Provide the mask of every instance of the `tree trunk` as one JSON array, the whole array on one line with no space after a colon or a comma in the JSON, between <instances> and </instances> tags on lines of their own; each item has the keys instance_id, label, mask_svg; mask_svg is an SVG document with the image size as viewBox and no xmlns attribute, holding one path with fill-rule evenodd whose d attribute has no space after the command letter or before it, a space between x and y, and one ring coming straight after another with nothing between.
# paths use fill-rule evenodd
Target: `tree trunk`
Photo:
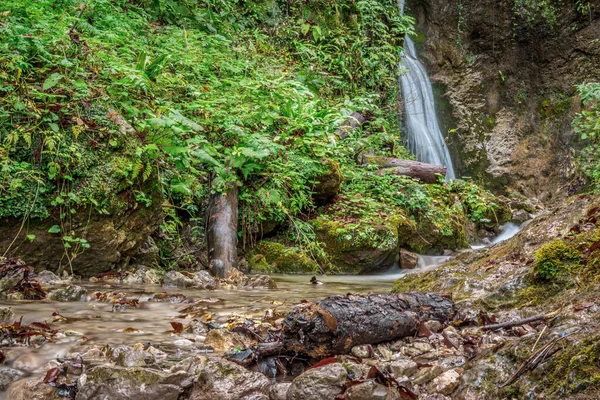
<instances>
[{"instance_id":1,"label":"tree trunk","mask_svg":"<svg viewBox=\"0 0 600 400\"><path fill-rule=\"evenodd\" d=\"M225 193L216 193L211 195L208 212L208 226L207 233L209 264L209 269L213 275L222 278L233 268L237 260L238 200L238 188L236 184L231 184Z\"/></svg>"},{"instance_id":2,"label":"tree trunk","mask_svg":"<svg viewBox=\"0 0 600 400\"><path fill-rule=\"evenodd\" d=\"M287 350L306 354L318 358L347 353L356 345L372 344L415 335L422 322L433 319L445 324L454 316L455 309L452 301L437 294L415 292L406 294L374 295L361 296L355 295L334 295L317 302L306 303L296 306L284 321L282 336L284 345Z\"/></svg>"},{"instance_id":3,"label":"tree trunk","mask_svg":"<svg viewBox=\"0 0 600 400\"><path fill-rule=\"evenodd\" d=\"M335 132L343 139L347 136L350 131L359 127L363 125L366 119L363 115L357 112L354 112L349 116L347 121L342 124Z\"/></svg>"},{"instance_id":4,"label":"tree trunk","mask_svg":"<svg viewBox=\"0 0 600 400\"><path fill-rule=\"evenodd\" d=\"M393 174L411 177L420 180L425 183L437 183L439 179L438 175L445 176L446 174L447 167L439 165L435 165L409 160L405 160L394 158L364 155L363 158L363 163L378 165L382 170L378 171L379 175L388 172Z\"/></svg>"}]
</instances>

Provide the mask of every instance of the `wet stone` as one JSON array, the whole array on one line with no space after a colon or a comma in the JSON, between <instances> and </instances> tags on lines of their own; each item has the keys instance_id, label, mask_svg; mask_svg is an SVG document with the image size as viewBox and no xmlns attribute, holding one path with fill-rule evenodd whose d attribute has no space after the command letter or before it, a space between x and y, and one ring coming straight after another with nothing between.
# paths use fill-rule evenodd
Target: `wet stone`
<instances>
[{"instance_id":1,"label":"wet stone","mask_svg":"<svg viewBox=\"0 0 600 400\"><path fill-rule=\"evenodd\" d=\"M194 286L194 280L185 276L185 275L176 271L169 271L166 275L163 282L163 286L168 287L182 287L180 288L190 287Z\"/></svg>"},{"instance_id":2,"label":"wet stone","mask_svg":"<svg viewBox=\"0 0 600 400\"><path fill-rule=\"evenodd\" d=\"M333 363L316 368L311 369L303 373L295 378L287 394L287 400L312 400L333 399L340 394L345 383L347 375L346 370L341 363Z\"/></svg>"},{"instance_id":3,"label":"wet stone","mask_svg":"<svg viewBox=\"0 0 600 400\"><path fill-rule=\"evenodd\" d=\"M398 393L395 389L384 386L373 381L368 381L351 387L345 392L344 397L345 400L392 400L401 399Z\"/></svg>"},{"instance_id":4,"label":"wet stone","mask_svg":"<svg viewBox=\"0 0 600 400\"><path fill-rule=\"evenodd\" d=\"M286 400L287 398L287 393L292 383L288 382L286 383L277 383L271 386L269 393L269 399L272 400Z\"/></svg>"},{"instance_id":5,"label":"wet stone","mask_svg":"<svg viewBox=\"0 0 600 400\"><path fill-rule=\"evenodd\" d=\"M14 313L11 309L10 307L0 307L0 322L8 322L13 320L14 318Z\"/></svg>"},{"instance_id":6,"label":"wet stone","mask_svg":"<svg viewBox=\"0 0 600 400\"><path fill-rule=\"evenodd\" d=\"M56 289L48 293L47 298L51 300L62 302L69 302L80 301L84 299L87 295L87 290L82 287L74 285L70 285L68 286Z\"/></svg>"},{"instance_id":7,"label":"wet stone","mask_svg":"<svg viewBox=\"0 0 600 400\"><path fill-rule=\"evenodd\" d=\"M23 377L24 373L19 370L11 368L0 368L0 391L5 391L11 383Z\"/></svg>"},{"instance_id":8,"label":"wet stone","mask_svg":"<svg viewBox=\"0 0 600 400\"><path fill-rule=\"evenodd\" d=\"M360 358L367 358L371 357L371 347L368 345L361 345L359 346L354 346L351 351L353 356Z\"/></svg>"},{"instance_id":9,"label":"wet stone","mask_svg":"<svg viewBox=\"0 0 600 400\"><path fill-rule=\"evenodd\" d=\"M439 365L435 365L431 367L426 367L419 370L415 376L412 381L414 384L419 385L427 383L431 381L443 373L443 368Z\"/></svg>"},{"instance_id":10,"label":"wet stone","mask_svg":"<svg viewBox=\"0 0 600 400\"><path fill-rule=\"evenodd\" d=\"M8 392L8 399L15 400L57 400L61 399L58 395L58 390L50 385L45 384L38 378L31 378L29 379L19 380L10 385Z\"/></svg>"},{"instance_id":11,"label":"wet stone","mask_svg":"<svg viewBox=\"0 0 600 400\"><path fill-rule=\"evenodd\" d=\"M389 365L389 369L393 376L397 378L404 376L410 377L416 373L418 369L417 365L414 361L406 359L407 360L402 360L392 361Z\"/></svg>"},{"instance_id":12,"label":"wet stone","mask_svg":"<svg viewBox=\"0 0 600 400\"><path fill-rule=\"evenodd\" d=\"M194 283L194 287L205 290L212 290L216 289L218 284L216 280L210 275L208 271L200 271L195 274L193 279Z\"/></svg>"},{"instance_id":13,"label":"wet stone","mask_svg":"<svg viewBox=\"0 0 600 400\"><path fill-rule=\"evenodd\" d=\"M61 280L57 275L52 272L47 270L43 270L37 274L35 280L40 283L45 284L50 284L54 281L61 281Z\"/></svg>"}]
</instances>

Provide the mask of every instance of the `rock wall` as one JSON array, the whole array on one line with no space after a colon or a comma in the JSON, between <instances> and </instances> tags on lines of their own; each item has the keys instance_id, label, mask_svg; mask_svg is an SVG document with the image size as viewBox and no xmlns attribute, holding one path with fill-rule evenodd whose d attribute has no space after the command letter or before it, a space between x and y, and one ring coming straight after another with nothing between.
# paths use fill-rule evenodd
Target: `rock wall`
<instances>
[{"instance_id":1,"label":"rock wall","mask_svg":"<svg viewBox=\"0 0 600 400\"><path fill-rule=\"evenodd\" d=\"M482 180L495 190L514 189L528 196L535 196L547 201L565 195L573 172L571 145L576 145L570 124L579 104L576 98L576 84L597 79L600 74L600 7L599 1L585 14L577 10L575 0L557 4L553 15L537 15L517 4L525 3L514 0L408 0L409 11L417 20L419 54L427 66L440 101L438 109L443 128L449 132L448 141L460 174Z\"/></svg>"},{"instance_id":2,"label":"rock wall","mask_svg":"<svg viewBox=\"0 0 600 400\"><path fill-rule=\"evenodd\" d=\"M134 206L135 202L131 201L129 192L121 193L119 203L123 205L107 216L88 209L80 210L72 216L71 222L64 225L66 232L56 233L48 232L49 228L60 223L56 215L44 220L30 220L20 229L22 221L11 219L0 219L0 256L10 248L6 255L21 258L38 270L46 269L54 271L65 270L70 273L69 261L66 252L71 255L74 247L66 250L61 239L64 235L86 239L90 246L78 254L71 261L74 273L85 277L133 265L150 265L158 261L158 250L150 236L156 229L162 220L162 198L159 188L149 188L148 192L152 194L152 203L148 208L141 205ZM34 235L35 239L29 240L26 235Z\"/></svg>"}]
</instances>

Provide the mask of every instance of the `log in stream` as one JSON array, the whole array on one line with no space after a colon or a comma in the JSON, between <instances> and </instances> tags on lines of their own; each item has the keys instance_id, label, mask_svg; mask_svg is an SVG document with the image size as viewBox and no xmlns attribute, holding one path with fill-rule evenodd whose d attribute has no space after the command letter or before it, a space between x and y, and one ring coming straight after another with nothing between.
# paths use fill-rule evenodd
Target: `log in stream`
<instances>
[{"instance_id":1,"label":"log in stream","mask_svg":"<svg viewBox=\"0 0 600 400\"><path fill-rule=\"evenodd\" d=\"M234 267L237 260L237 237L238 215L238 187L234 184L230 184L225 193L216 193L211 195L208 213L208 221L207 238L209 253L209 268L212 275L222 278Z\"/></svg>"},{"instance_id":2,"label":"log in stream","mask_svg":"<svg viewBox=\"0 0 600 400\"><path fill-rule=\"evenodd\" d=\"M415 335L418 331L420 324L428 320L436 320L446 325L454 316L455 306L451 300L437 294L416 292L404 294L374 294L365 296L351 295L338 295L330 296L320 301L301 304L295 307L283 322L282 342L286 350L309 355L318 358L347 353L355 346L365 344L372 344Z\"/></svg>"}]
</instances>

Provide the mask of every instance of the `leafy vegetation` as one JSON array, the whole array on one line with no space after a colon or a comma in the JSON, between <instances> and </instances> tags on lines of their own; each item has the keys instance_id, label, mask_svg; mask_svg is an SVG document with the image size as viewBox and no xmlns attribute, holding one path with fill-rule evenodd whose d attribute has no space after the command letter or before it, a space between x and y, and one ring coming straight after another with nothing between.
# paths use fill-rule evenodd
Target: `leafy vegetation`
<instances>
[{"instance_id":1,"label":"leafy vegetation","mask_svg":"<svg viewBox=\"0 0 600 400\"><path fill-rule=\"evenodd\" d=\"M600 187L600 149L598 143L600 139L600 83L579 84L578 89L583 109L577 114L572 123L574 131L585 144L579 156L579 166L584 175L590 180L593 187L597 191Z\"/></svg>"},{"instance_id":2,"label":"leafy vegetation","mask_svg":"<svg viewBox=\"0 0 600 400\"><path fill-rule=\"evenodd\" d=\"M581 254L562 240L554 240L541 247L535 254L535 272L537 277L543 280L550 281L555 279L560 273L568 271L570 265L581 261Z\"/></svg>"}]
</instances>

